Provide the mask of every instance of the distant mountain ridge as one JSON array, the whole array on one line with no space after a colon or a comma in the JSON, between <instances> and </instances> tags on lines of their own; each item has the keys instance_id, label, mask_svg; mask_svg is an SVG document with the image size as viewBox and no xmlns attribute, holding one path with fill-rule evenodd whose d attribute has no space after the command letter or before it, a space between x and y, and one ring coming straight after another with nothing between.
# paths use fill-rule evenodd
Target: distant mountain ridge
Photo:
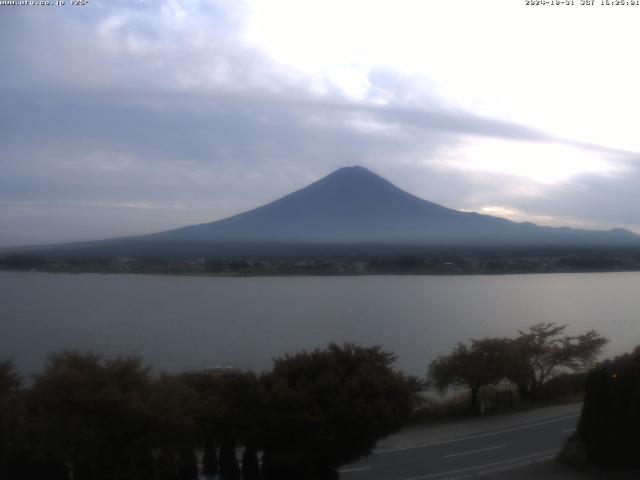
<instances>
[{"instance_id":1,"label":"distant mountain ridge","mask_svg":"<svg viewBox=\"0 0 640 480\"><path fill-rule=\"evenodd\" d=\"M221 220L147 235L73 244L56 247L63 251L76 253L89 252L96 254L139 255L147 253L188 256L190 249L194 255L222 255L230 251L241 253L244 247L247 255L258 255L276 245L281 252L286 252L288 247L314 246L314 250L321 255L324 245L365 245L427 247L488 247L495 248L520 247L640 247L640 237L627 230L619 229L604 231L543 227L528 222L518 223L502 218L470 212L457 211L419 198L397 187L385 179L360 166L340 168L308 186L258 208Z\"/></svg>"}]
</instances>

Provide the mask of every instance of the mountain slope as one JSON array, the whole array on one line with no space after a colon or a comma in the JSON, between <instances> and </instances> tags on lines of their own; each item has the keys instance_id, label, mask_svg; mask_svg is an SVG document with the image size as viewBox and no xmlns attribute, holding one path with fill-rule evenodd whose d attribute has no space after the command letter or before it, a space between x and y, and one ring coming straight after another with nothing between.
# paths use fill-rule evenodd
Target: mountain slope
<instances>
[{"instance_id":1,"label":"mountain slope","mask_svg":"<svg viewBox=\"0 0 640 480\"><path fill-rule=\"evenodd\" d=\"M197 225L159 234L165 238L168 234L177 239L255 240L321 242L347 241L352 242L377 242L391 239L406 240L431 231L439 225L459 221L467 215L418 198L396 187L386 180L361 167L343 168L304 188L259 208L213 223Z\"/></svg>"},{"instance_id":2,"label":"mountain slope","mask_svg":"<svg viewBox=\"0 0 640 480\"><path fill-rule=\"evenodd\" d=\"M295 246L314 245L314 252L323 253L323 245L368 245L436 247L605 247L640 246L640 237L625 230L596 231L561 228L542 227L529 223L517 223L502 218L453 210L419 198L398 188L383 178L362 167L355 166L340 169L304 188L261 207L215 222L190 226L149 235L67 245L63 250L106 255L194 255L235 253L260 254L276 246L282 251Z\"/></svg>"},{"instance_id":3,"label":"mountain slope","mask_svg":"<svg viewBox=\"0 0 640 480\"><path fill-rule=\"evenodd\" d=\"M436 242L463 244L477 243L488 244L540 242L559 243L581 242L585 244L616 243L639 240L637 236L625 230L597 231L542 227L529 223L517 223L497 217L453 210L419 198L398 188L383 178L362 167L356 166L340 169L304 188L259 208L216 222L187 227L150 236L156 238L181 240L222 241L261 241L321 243L325 242L430 244Z\"/></svg>"}]
</instances>

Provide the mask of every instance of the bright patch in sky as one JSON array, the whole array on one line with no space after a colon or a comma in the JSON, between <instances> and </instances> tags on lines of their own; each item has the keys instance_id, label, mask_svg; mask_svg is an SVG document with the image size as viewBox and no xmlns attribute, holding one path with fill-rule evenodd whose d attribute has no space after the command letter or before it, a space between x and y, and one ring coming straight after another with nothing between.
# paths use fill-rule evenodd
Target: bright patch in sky
<instances>
[{"instance_id":1,"label":"bright patch in sky","mask_svg":"<svg viewBox=\"0 0 640 480\"><path fill-rule=\"evenodd\" d=\"M592 229L596 226L587 222L578 221L571 219L564 219L560 222L552 216L546 215L531 215L520 210L508 207L493 205L487 205L476 210L483 214L505 218L509 219L516 222L532 222L540 225L555 226L562 226L567 227Z\"/></svg>"},{"instance_id":2,"label":"bright patch in sky","mask_svg":"<svg viewBox=\"0 0 640 480\"><path fill-rule=\"evenodd\" d=\"M604 159L599 153L565 145L553 143L533 143L509 141L490 139L470 139L462 149L457 152L456 158L447 163L458 168L523 177L545 184L560 182L582 173L592 172L601 174L615 172L618 168Z\"/></svg>"}]
</instances>

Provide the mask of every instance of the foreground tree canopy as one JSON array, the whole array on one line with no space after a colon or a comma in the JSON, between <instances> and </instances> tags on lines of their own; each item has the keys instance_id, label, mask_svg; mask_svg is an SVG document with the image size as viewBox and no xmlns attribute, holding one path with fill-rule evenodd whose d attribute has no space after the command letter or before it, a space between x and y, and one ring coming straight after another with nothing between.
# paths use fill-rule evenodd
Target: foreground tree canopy
<instances>
[{"instance_id":1,"label":"foreground tree canopy","mask_svg":"<svg viewBox=\"0 0 640 480\"><path fill-rule=\"evenodd\" d=\"M589 372L584 402L577 430L570 439L561 456L565 461L583 466L587 463L615 466L640 467L637 436L640 429L640 346L632 352L618 357L611 361L605 361Z\"/></svg>"},{"instance_id":2,"label":"foreground tree canopy","mask_svg":"<svg viewBox=\"0 0 640 480\"><path fill-rule=\"evenodd\" d=\"M519 331L517 338L487 338L471 340L470 345L458 344L451 354L439 357L430 364L429 373L430 382L442 391L451 386L460 386L469 388L471 394L470 409L475 412L478 408L478 392L482 387L507 380L515 384L522 398L533 398L541 387L551 378L563 372L588 370L608 341L593 330L577 336L564 335L567 326L551 323L537 323L525 331Z\"/></svg>"},{"instance_id":3,"label":"foreground tree canopy","mask_svg":"<svg viewBox=\"0 0 640 480\"><path fill-rule=\"evenodd\" d=\"M328 467L333 468L356 459L371 452L377 440L399 429L408 418L412 410L415 392L411 382L391 368L395 357L377 347L365 348L349 345L342 347L331 345L327 350L308 352L276 360L272 373L265 378L270 400L266 444L270 446L267 451L269 461L276 459L286 466L292 457L303 462L311 471L320 472ZM272 478L298 478L291 472L278 471ZM279 425L288 425L283 430Z\"/></svg>"},{"instance_id":4,"label":"foreground tree canopy","mask_svg":"<svg viewBox=\"0 0 640 480\"><path fill-rule=\"evenodd\" d=\"M0 478L64 480L197 480L199 472L211 478L218 473L226 480L333 478L335 467L369 453L378 439L400 428L411 414L417 383L392 369L394 356L376 347L366 348L350 344L341 346L332 344L327 349L284 356L276 361L272 371L262 376L241 372L192 372L179 375L156 375L137 357L106 359L93 354L66 351L52 355L30 388L23 388L12 363L0 363ZM236 447L244 447L241 470L236 454Z\"/></svg>"}]
</instances>

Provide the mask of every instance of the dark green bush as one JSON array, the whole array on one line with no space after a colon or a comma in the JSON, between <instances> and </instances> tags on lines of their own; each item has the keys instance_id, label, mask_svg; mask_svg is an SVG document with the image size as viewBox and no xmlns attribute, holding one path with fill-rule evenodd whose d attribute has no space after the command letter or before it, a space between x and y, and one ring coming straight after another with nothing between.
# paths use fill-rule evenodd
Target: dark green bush
<instances>
[{"instance_id":1,"label":"dark green bush","mask_svg":"<svg viewBox=\"0 0 640 480\"><path fill-rule=\"evenodd\" d=\"M542 386L536 394L535 401L544 402L557 402L573 400L578 401L584 396L587 378L587 373L582 372L580 373L564 373L551 378Z\"/></svg>"}]
</instances>

